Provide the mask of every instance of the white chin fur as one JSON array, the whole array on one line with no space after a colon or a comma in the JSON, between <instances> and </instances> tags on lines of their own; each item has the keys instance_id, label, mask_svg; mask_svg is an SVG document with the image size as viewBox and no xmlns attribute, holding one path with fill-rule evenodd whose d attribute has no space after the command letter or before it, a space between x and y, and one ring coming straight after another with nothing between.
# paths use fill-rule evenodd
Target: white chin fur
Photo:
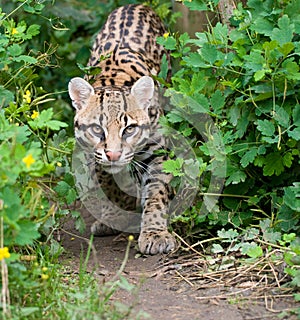
<instances>
[{"instance_id":1,"label":"white chin fur","mask_svg":"<svg viewBox=\"0 0 300 320\"><path fill-rule=\"evenodd\" d=\"M111 166L102 166L103 169L107 172L111 174L115 174L120 172L127 166L119 166L113 165Z\"/></svg>"}]
</instances>

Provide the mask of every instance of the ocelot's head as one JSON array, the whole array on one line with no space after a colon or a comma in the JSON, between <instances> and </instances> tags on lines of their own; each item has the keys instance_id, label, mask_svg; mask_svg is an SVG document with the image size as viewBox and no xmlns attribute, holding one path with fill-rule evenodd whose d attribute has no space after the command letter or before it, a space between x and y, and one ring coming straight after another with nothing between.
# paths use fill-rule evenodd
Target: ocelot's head
<instances>
[{"instance_id":1,"label":"ocelot's head","mask_svg":"<svg viewBox=\"0 0 300 320\"><path fill-rule=\"evenodd\" d=\"M145 76L138 80L131 88L124 87L120 88L112 87L93 88L88 82L81 78L73 78L69 84L69 94L76 112L74 121L75 129L75 136L77 141L83 149L93 153L97 163L101 165L107 172L115 173L120 171L129 164L137 153L142 153L145 145L148 141L150 130L150 122L148 114L148 109L154 93L154 83L151 77Z\"/></svg>"}]
</instances>

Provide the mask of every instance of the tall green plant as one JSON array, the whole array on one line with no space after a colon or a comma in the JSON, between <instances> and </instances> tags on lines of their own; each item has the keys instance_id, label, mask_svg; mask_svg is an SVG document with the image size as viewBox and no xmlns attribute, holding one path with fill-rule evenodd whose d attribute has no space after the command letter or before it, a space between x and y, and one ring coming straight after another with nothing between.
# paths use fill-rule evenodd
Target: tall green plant
<instances>
[{"instance_id":1,"label":"tall green plant","mask_svg":"<svg viewBox=\"0 0 300 320\"><path fill-rule=\"evenodd\" d=\"M64 199L60 198L60 194L53 189L59 180L69 176L69 159L73 146L73 138L68 138L64 129L69 125L56 118L53 108L45 108L46 104L54 101L56 97L38 84L40 70L51 66L50 60L54 51L48 47L32 48L32 40L40 34L40 26L35 23L31 24L25 19L20 19L17 15L18 10L25 9L29 14L40 15L44 5L36 2L27 0L19 3L19 7L10 12L3 12L0 7L0 164L0 257L2 269L1 290L6 293L0 297L4 316L9 316L10 309L8 295L11 291L11 301L12 305L22 299L30 286L35 287L43 286L43 278L33 280L31 273L34 266L23 262L24 256L37 261L38 240L48 244L52 253L59 252L58 246L52 241L51 233L59 225L59 218L68 214L70 210L63 208L66 202L70 203L75 200L76 196L74 189L69 184L69 190L73 190L72 198ZM67 181L72 184L68 177Z\"/></svg>"},{"instance_id":2,"label":"tall green plant","mask_svg":"<svg viewBox=\"0 0 300 320\"><path fill-rule=\"evenodd\" d=\"M191 39L187 34L166 37L159 40L166 48L171 50L173 57L180 59L181 69L172 76L173 88L168 90L171 97L174 91L191 98L194 102L175 109L167 115L167 121L180 128L191 125L183 120L182 111L194 117L203 118L203 112L207 113L213 120L221 134L226 156L227 171L225 177L225 187L222 193L232 196L222 198L219 203L219 211L208 215L212 224L217 223L225 224L232 221L239 226L245 217L248 223L250 217L269 217L271 226L278 230L295 231L299 229L300 197L299 183L300 179L300 109L298 94L300 84L299 61L299 0L285 2L249 0L245 9L240 2L231 19L232 31L220 23L210 28L209 32L196 33L196 39ZM205 126L203 134L209 138L205 142L200 135L194 144L195 153L207 160L207 168L218 175L219 169L218 158L210 146L213 135L206 131ZM196 134L194 130L189 129L191 139ZM195 10L197 2L192 2Z\"/></svg>"},{"instance_id":3,"label":"tall green plant","mask_svg":"<svg viewBox=\"0 0 300 320\"><path fill-rule=\"evenodd\" d=\"M285 273L291 277L290 285L299 288L300 284L299 256L300 202L300 107L299 100L300 78L299 60L300 56L300 1L249 0L244 8L241 2L230 19L231 28L220 23L210 27L208 32L197 32L192 40L187 33L181 35L175 34L162 36L158 41L171 51L172 58L177 60L180 68L172 77L172 87L167 90L166 95L170 97L171 108L163 121L166 125L174 127L190 142L202 168L199 190L193 206L176 219L179 226L183 226L185 232L201 237L211 232L215 234L214 240L218 240L208 252L216 254L234 255L237 251L254 261L267 254L272 247L281 248L282 252L277 258L286 265ZM213 177L219 177L224 183L218 202L212 205L210 200L214 195L209 190ZM199 1L183 1L192 10L210 9L210 5L217 5L218 1L211 2ZM184 172L182 163L179 167L173 158L164 164L165 169L177 176ZM295 299L299 302L299 294L295 294ZM299 308L293 311L299 314Z\"/></svg>"}]
</instances>

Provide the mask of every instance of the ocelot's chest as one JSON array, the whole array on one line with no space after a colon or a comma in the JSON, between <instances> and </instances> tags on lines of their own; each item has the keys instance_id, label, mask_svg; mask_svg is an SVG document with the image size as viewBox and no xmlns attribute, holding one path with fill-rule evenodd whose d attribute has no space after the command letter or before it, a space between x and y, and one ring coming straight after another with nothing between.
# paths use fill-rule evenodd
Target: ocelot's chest
<instances>
[{"instance_id":1,"label":"ocelot's chest","mask_svg":"<svg viewBox=\"0 0 300 320\"><path fill-rule=\"evenodd\" d=\"M161 21L154 11L148 7L140 5L128 5L115 10L110 15L107 21L97 36L93 46L91 56L89 62L89 66L96 66L101 68L101 73L92 79L97 82L94 86L103 86L112 85L121 86L132 86L135 81L142 76L147 75L157 75L159 71L162 57L166 53L163 47L156 43L156 38L165 34L165 29Z\"/></svg>"}]
</instances>

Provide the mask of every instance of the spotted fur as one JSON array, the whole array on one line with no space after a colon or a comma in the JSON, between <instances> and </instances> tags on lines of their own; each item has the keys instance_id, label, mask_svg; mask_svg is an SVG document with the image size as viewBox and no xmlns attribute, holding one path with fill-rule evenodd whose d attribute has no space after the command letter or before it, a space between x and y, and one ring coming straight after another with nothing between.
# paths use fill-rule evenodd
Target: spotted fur
<instances>
[{"instance_id":1,"label":"spotted fur","mask_svg":"<svg viewBox=\"0 0 300 320\"><path fill-rule=\"evenodd\" d=\"M168 230L168 206L171 194L169 184L171 176L162 172L162 164L164 157L156 155L155 151L164 148L165 141L159 130L159 118L162 114L162 109L159 103L157 86L151 76L159 74L162 57L167 54L164 48L156 43L157 36L161 36L166 32L162 22L151 8L141 5L127 5L112 12L96 38L88 65L92 67L99 67L101 71L97 75L71 79L69 86L69 93L76 111L74 122L76 140L85 153L90 173L98 181L104 197L107 201L102 200L93 204L93 208L97 208L96 216L98 220L92 227L92 232L97 235L112 233L116 229L126 231L131 230L137 219L136 213L140 207L142 215L138 244L140 251L147 254L166 253L174 249L177 243Z\"/></svg>"}]
</instances>

